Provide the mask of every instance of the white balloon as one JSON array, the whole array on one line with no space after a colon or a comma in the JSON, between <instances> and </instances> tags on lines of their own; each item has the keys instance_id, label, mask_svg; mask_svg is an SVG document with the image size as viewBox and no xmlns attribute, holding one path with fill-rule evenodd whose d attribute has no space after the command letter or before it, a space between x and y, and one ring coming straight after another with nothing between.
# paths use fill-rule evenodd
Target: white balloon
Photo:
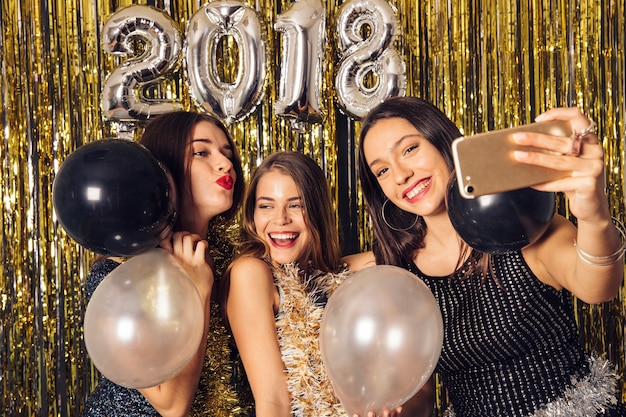
<instances>
[{"instance_id":1,"label":"white balloon","mask_svg":"<svg viewBox=\"0 0 626 417\"><path fill-rule=\"evenodd\" d=\"M336 87L339 104L348 114L357 119L363 117L375 106L390 97L404 95L406 91L406 70L404 61L397 50L393 48L393 41L397 32L397 23L393 9L385 0L352 0L342 4L337 19L337 32L340 50L342 54L336 77ZM373 77L376 83L369 87L365 81L368 76ZM365 39L362 34L365 27L369 27L370 35Z\"/></svg>"},{"instance_id":2,"label":"white balloon","mask_svg":"<svg viewBox=\"0 0 626 417\"><path fill-rule=\"evenodd\" d=\"M320 0L301 0L292 4L289 10L277 17L277 21L274 26L277 31L283 33L283 47L278 96L274 104L275 114L292 119L294 128L303 123L320 123L323 117L320 107L320 94L324 64L325 26L325 8Z\"/></svg>"},{"instance_id":3,"label":"white balloon","mask_svg":"<svg viewBox=\"0 0 626 417\"><path fill-rule=\"evenodd\" d=\"M152 86L178 66L182 47L181 34L176 24L169 15L151 6L133 5L120 9L108 18L103 28L102 35L103 48L109 54L130 57L112 72L105 81L102 93L101 107L106 118L116 121L129 121L148 118L155 115L181 109L181 103L153 97L149 98L143 93L148 86ZM141 51L137 51L134 44L138 39L147 46Z\"/></svg>"},{"instance_id":4,"label":"white balloon","mask_svg":"<svg viewBox=\"0 0 626 417\"><path fill-rule=\"evenodd\" d=\"M427 286L409 271L393 266L374 266L355 273L338 288L329 299L323 315L320 332L320 346L323 362L338 397L349 415L357 414L364 416L370 411L375 411L379 416L386 407L391 410L407 401L428 381L440 356L443 340L443 323L437 302Z\"/></svg>"},{"instance_id":5,"label":"white balloon","mask_svg":"<svg viewBox=\"0 0 626 417\"><path fill-rule=\"evenodd\" d=\"M110 380L120 385L131 388L144 388L154 386L172 378L187 365L198 349L204 332L204 312L200 296L190 278L170 253L160 248L154 248L136 255L119 266L106 276L94 292L87 306L84 321L84 334L85 344L90 357L97 369Z\"/></svg>"},{"instance_id":6,"label":"white balloon","mask_svg":"<svg viewBox=\"0 0 626 417\"><path fill-rule=\"evenodd\" d=\"M185 61L191 95L201 107L221 118L228 124L242 119L255 109L263 96L266 73L266 48L262 38L260 21L255 11L248 5L236 0L218 0L203 5L190 19L187 30ZM226 36L232 36L238 47L239 57L236 80L231 84L221 80L216 68L218 60L217 51L220 40Z\"/></svg>"}]
</instances>

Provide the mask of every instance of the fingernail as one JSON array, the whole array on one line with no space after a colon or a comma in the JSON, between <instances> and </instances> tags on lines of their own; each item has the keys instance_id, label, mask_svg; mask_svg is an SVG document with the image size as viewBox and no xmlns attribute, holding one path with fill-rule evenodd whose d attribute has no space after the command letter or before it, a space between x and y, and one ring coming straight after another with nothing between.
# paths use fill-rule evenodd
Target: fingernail
<instances>
[{"instance_id":1,"label":"fingernail","mask_svg":"<svg viewBox=\"0 0 626 417\"><path fill-rule=\"evenodd\" d=\"M526 141L527 137L528 136L524 133L523 132L519 133L514 133L512 136L513 140L518 143L523 143Z\"/></svg>"},{"instance_id":2,"label":"fingernail","mask_svg":"<svg viewBox=\"0 0 626 417\"><path fill-rule=\"evenodd\" d=\"M528 152L522 151L514 151L513 154L515 159L520 160L524 160L528 158Z\"/></svg>"}]
</instances>

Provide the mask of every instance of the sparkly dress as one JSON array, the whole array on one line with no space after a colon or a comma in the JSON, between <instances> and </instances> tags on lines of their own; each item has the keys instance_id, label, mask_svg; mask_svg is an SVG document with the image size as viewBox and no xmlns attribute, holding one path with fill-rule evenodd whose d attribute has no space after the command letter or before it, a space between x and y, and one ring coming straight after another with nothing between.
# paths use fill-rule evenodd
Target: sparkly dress
<instances>
[{"instance_id":1,"label":"sparkly dress","mask_svg":"<svg viewBox=\"0 0 626 417\"><path fill-rule=\"evenodd\" d=\"M98 384L87 400L83 413L83 417L157 417L161 415L154 409L145 397L137 390L120 386L109 380L105 376L100 376ZM95 262L86 280L86 293L87 301L89 301L95 290L102 280L115 268L120 264L118 262L104 258Z\"/></svg>"},{"instance_id":2,"label":"sparkly dress","mask_svg":"<svg viewBox=\"0 0 626 417\"><path fill-rule=\"evenodd\" d=\"M211 305L211 330L208 336L207 352L202 374L190 413L191 417L245 417L254 415L252 395L243 372L243 368L235 351L229 348L230 337L222 323L219 307L215 302ZM84 417L151 417L160 415L138 390L120 386L101 375L97 385L87 400L82 415ZM95 262L86 280L86 296L88 301L100 283L120 263L104 258Z\"/></svg>"},{"instance_id":3,"label":"sparkly dress","mask_svg":"<svg viewBox=\"0 0 626 417\"><path fill-rule=\"evenodd\" d=\"M462 280L463 269L452 278L426 276L412 262L407 268L424 281L432 291L440 307L444 326L444 336L442 352L436 369L450 398L452 406L446 412L446 416L466 417L535 416L588 416L602 415L621 416L626 414L616 403L616 378L607 362L586 355L580 343L570 294L566 290L559 291L539 281L531 271L519 251L494 256L494 271L499 281L490 278L482 282L481 275ZM613 408L609 413L601 414L606 408Z\"/></svg>"}]
</instances>

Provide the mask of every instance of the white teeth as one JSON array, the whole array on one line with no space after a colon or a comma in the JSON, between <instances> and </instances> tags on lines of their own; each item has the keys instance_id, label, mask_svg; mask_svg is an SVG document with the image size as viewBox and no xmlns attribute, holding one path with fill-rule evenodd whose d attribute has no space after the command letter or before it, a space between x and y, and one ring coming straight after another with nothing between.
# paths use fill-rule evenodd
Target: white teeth
<instances>
[{"instance_id":1,"label":"white teeth","mask_svg":"<svg viewBox=\"0 0 626 417\"><path fill-rule=\"evenodd\" d=\"M422 191L429 185L431 180L429 178L428 180L421 183L413 189L406 194L405 196L407 199L411 199L421 192Z\"/></svg>"},{"instance_id":2,"label":"white teeth","mask_svg":"<svg viewBox=\"0 0 626 417\"><path fill-rule=\"evenodd\" d=\"M297 236L297 234L293 233L273 233L268 236L273 239L278 240L295 239Z\"/></svg>"}]
</instances>

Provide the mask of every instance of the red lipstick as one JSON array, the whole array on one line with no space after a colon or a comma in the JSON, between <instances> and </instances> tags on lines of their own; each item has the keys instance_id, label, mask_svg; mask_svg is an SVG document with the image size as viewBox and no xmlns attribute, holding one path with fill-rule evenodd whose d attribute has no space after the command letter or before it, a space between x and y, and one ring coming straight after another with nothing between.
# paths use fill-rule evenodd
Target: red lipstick
<instances>
[{"instance_id":1,"label":"red lipstick","mask_svg":"<svg viewBox=\"0 0 626 417\"><path fill-rule=\"evenodd\" d=\"M216 183L222 187L227 190L231 190L232 189L234 185L234 181L230 175L224 175L217 180Z\"/></svg>"}]
</instances>

